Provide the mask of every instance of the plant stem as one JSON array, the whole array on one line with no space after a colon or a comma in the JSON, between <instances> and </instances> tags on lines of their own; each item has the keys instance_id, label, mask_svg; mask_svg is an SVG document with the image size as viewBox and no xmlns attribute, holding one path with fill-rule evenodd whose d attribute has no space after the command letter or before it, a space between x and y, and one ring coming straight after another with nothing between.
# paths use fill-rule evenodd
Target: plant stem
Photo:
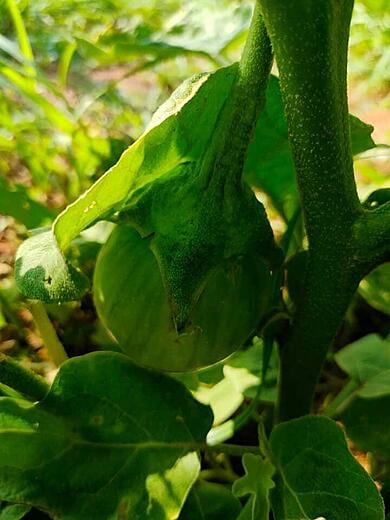
<instances>
[{"instance_id":1,"label":"plant stem","mask_svg":"<svg viewBox=\"0 0 390 520\"><path fill-rule=\"evenodd\" d=\"M309 259L305 275L303 293L299 302L286 343L281 350L281 371L277 420L287 420L310 412L314 391L323 362L360 280L357 266L354 224L363 213L356 191L350 143L346 81L348 39L353 0L340 1L336 0L262 0L264 18L273 46L279 69L281 86L309 246Z\"/></svg>"},{"instance_id":2,"label":"plant stem","mask_svg":"<svg viewBox=\"0 0 390 520\"><path fill-rule=\"evenodd\" d=\"M200 449L217 453L222 453L233 456L241 456L246 453L260 454L259 446L244 446L222 443L224 444L217 444L213 446L206 445L202 445Z\"/></svg>"},{"instance_id":3,"label":"plant stem","mask_svg":"<svg viewBox=\"0 0 390 520\"><path fill-rule=\"evenodd\" d=\"M17 37L20 50L25 59L29 62L24 65L24 68L27 76L34 79L36 75L36 71L33 65L34 58L31 46L25 25L17 3L15 0L6 0L7 7L10 15L12 19ZM31 85L35 86L34 81Z\"/></svg>"},{"instance_id":4,"label":"plant stem","mask_svg":"<svg viewBox=\"0 0 390 520\"><path fill-rule=\"evenodd\" d=\"M355 379L351 379L342 389L339 393L331 402L324 411L324 415L331 417L336 417L341 414L344 410L353 400L356 396L356 391L362 386Z\"/></svg>"},{"instance_id":5,"label":"plant stem","mask_svg":"<svg viewBox=\"0 0 390 520\"><path fill-rule=\"evenodd\" d=\"M210 469L202 470L199 475L201 479L206 480L213 480L217 479L232 483L240 477L232 471L227 470L222 468L216 468Z\"/></svg>"},{"instance_id":6,"label":"plant stem","mask_svg":"<svg viewBox=\"0 0 390 520\"><path fill-rule=\"evenodd\" d=\"M218 129L214 134L214 141L211 146L202 166L202 175L214 183L223 183L232 181L233 186L240 184L247 152L259 113L265 104L267 83L272 64L272 53L271 44L266 31L261 13L259 0L256 1L248 36L238 68L237 77L230 96L222 112L218 125Z\"/></svg>"},{"instance_id":7,"label":"plant stem","mask_svg":"<svg viewBox=\"0 0 390 520\"><path fill-rule=\"evenodd\" d=\"M21 364L13 360L4 354L0 354L0 382L35 400L40 400L45 396L49 389L49 387L45 380L31 371L23 368Z\"/></svg>"},{"instance_id":8,"label":"plant stem","mask_svg":"<svg viewBox=\"0 0 390 520\"><path fill-rule=\"evenodd\" d=\"M48 316L43 303L39 301L31 302L30 308L37 328L40 334L44 344L48 351L50 357L56 366L59 366L68 359L67 353L58 338L55 330Z\"/></svg>"}]
</instances>

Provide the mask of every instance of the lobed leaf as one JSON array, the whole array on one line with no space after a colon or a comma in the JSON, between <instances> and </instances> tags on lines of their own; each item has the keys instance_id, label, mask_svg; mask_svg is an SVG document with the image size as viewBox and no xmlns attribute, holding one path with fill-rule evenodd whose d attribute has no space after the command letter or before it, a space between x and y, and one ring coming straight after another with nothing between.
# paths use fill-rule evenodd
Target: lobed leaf
<instances>
[{"instance_id":1,"label":"lobed leaf","mask_svg":"<svg viewBox=\"0 0 390 520\"><path fill-rule=\"evenodd\" d=\"M233 483L233 495L240 497L247 495L253 495L250 499L250 507L246 506L245 511L245 516L241 515L239 518L251 520L268 520L270 511L270 500L269 498L270 490L274 488L275 484L272 478L275 470L271 462L258 455L248 453L243 455L243 464L246 475Z\"/></svg>"}]
</instances>

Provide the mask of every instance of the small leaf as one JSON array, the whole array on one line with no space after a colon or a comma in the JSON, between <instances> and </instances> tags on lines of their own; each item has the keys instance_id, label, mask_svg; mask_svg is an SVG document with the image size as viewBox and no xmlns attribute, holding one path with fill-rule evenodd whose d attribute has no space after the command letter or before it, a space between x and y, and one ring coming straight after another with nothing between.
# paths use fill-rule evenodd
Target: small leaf
<instances>
[{"instance_id":1,"label":"small leaf","mask_svg":"<svg viewBox=\"0 0 390 520\"><path fill-rule=\"evenodd\" d=\"M351 115L349 117L350 124L351 140L352 152L354 156L365 151L377 147L371 136L374 129L373 126L365 123L355 116Z\"/></svg>"},{"instance_id":2,"label":"small leaf","mask_svg":"<svg viewBox=\"0 0 390 520\"><path fill-rule=\"evenodd\" d=\"M51 230L37 234L25 241L18 250L15 263L15 277L19 288L23 295L31 299L41 300L45 302L59 302L79 299L88 287L88 279L71 265L66 260L59 248Z\"/></svg>"},{"instance_id":3,"label":"small leaf","mask_svg":"<svg viewBox=\"0 0 390 520\"><path fill-rule=\"evenodd\" d=\"M383 520L384 514L383 503L374 483L369 476L349 451L343 431L335 422L325 417L307 416L278 425L271 434L270 442L273 455L273 461L277 469L276 487L271 501L276 520L285 520L290 518L309 519L323 517L327 520Z\"/></svg>"},{"instance_id":4,"label":"small leaf","mask_svg":"<svg viewBox=\"0 0 390 520\"><path fill-rule=\"evenodd\" d=\"M390 316L390 263L388 262L373 270L360 284L359 289L360 295L374 308L389 316Z\"/></svg>"},{"instance_id":5,"label":"small leaf","mask_svg":"<svg viewBox=\"0 0 390 520\"><path fill-rule=\"evenodd\" d=\"M269 520L270 504L269 497L270 491L276 485L272 479L275 469L271 463L267 460L258 455L248 453L243 455L243 464L246 475L233 483L233 495L240 497L250 494L254 496L251 503L251 520Z\"/></svg>"},{"instance_id":6,"label":"small leaf","mask_svg":"<svg viewBox=\"0 0 390 520\"><path fill-rule=\"evenodd\" d=\"M365 383L372 378L380 374L384 371L390 370L390 343L379 336L375 334L371 334L360 339L350 344L335 354L335 359L338 365L347 373L361 384Z\"/></svg>"},{"instance_id":7,"label":"small leaf","mask_svg":"<svg viewBox=\"0 0 390 520\"><path fill-rule=\"evenodd\" d=\"M0 398L0 498L10 502L24 502L40 509L61 520L104 520L146 518L153 520L176 520L187 495L198 475L200 464L193 445L204 441L212 421L210 409L196 402L182 385L170 378L135 366L123 355L110 352L100 352L72 359L62 365L48 394L39 404L31 405L9 398Z\"/></svg>"}]
</instances>

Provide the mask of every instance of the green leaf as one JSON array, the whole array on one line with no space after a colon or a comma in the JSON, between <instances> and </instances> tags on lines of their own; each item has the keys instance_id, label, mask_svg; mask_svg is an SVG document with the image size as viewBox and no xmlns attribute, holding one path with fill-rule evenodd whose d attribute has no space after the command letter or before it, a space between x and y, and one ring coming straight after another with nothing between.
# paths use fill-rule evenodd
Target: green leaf
<instances>
[{"instance_id":1,"label":"green leaf","mask_svg":"<svg viewBox=\"0 0 390 520\"><path fill-rule=\"evenodd\" d=\"M288 139L287 126L284 113L284 108L280 90L279 81L275 76L271 76L268 85L265 108L260 115L248 153L245 169L245 178L250 185L265 192L270 198L277 211L287 220L291 217L299 203L299 197L295 177L292 155ZM353 153L357 154L376 146L371 137L373 127L364 123L351 114L350 119L351 140Z\"/></svg>"},{"instance_id":2,"label":"green leaf","mask_svg":"<svg viewBox=\"0 0 390 520\"><path fill-rule=\"evenodd\" d=\"M8 38L3 35L0 35L0 50L6 53L11 57L16 60L22 63L24 63L26 60L25 56L21 53L19 48L17 44Z\"/></svg>"},{"instance_id":3,"label":"green leaf","mask_svg":"<svg viewBox=\"0 0 390 520\"><path fill-rule=\"evenodd\" d=\"M0 398L0 498L10 502L24 502L40 509L61 520L104 520L146 518L152 520L176 519L186 497L198 475L200 464L193 446L204 441L212 421L210 409L196 402L182 385L170 378L135 366L123 355L110 352L100 352L72 359L62 365L49 392L41 402L30 406L10 398Z\"/></svg>"},{"instance_id":4,"label":"green leaf","mask_svg":"<svg viewBox=\"0 0 390 520\"><path fill-rule=\"evenodd\" d=\"M218 484L202 481L200 481L195 484L190 493L180 515L179 520L236 520L241 509L240 502L234 497L229 489L225 486Z\"/></svg>"},{"instance_id":5,"label":"green leaf","mask_svg":"<svg viewBox=\"0 0 390 520\"><path fill-rule=\"evenodd\" d=\"M43 205L31 199L23 187L12 187L7 183L5 179L0 177L0 213L4 215L9 215L25 225L28 228L34 228L51 222L55 215Z\"/></svg>"},{"instance_id":6,"label":"green leaf","mask_svg":"<svg viewBox=\"0 0 390 520\"><path fill-rule=\"evenodd\" d=\"M365 123L355 116L351 115L349 117L350 124L351 140L352 154L356 155L365 151L377 147L371 136L374 129L373 126Z\"/></svg>"},{"instance_id":7,"label":"green leaf","mask_svg":"<svg viewBox=\"0 0 390 520\"><path fill-rule=\"evenodd\" d=\"M390 342L375 334L371 334L360 339L350 344L335 354L335 359L338 365L351 377L357 380L358 383L363 385L377 376L390 369ZM390 380L388 386L390 391Z\"/></svg>"},{"instance_id":8,"label":"green leaf","mask_svg":"<svg viewBox=\"0 0 390 520\"><path fill-rule=\"evenodd\" d=\"M20 520L30 511L31 507L21 504L17 504L9 505L5 504L3 507L0 502L0 520Z\"/></svg>"},{"instance_id":9,"label":"green leaf","mask_svg":"<svg viewBox=\"0 0 390 520\"><path fill-rule=\"evenodd\" d=\"M266 96L266 105L259 118L252 141L249 148L245 169L245 178L250 185L265 192L271 199L274 206L285 219L291 216L298 203L298 192L296 184L292 155L289 143L282 99L278 79L274 76L270 76Z\"/></svg>"},{"instance_id":10,"label":"green leaf","mask_svg":"<svg viewBox=\"0 0 390 520\"><path fill-rule=\"evenodd\" d=\"M272 479L275 469L271 462L257 455L246 453L243 457L243 464L246 475L233 483L233 495L240 497L245 496L249 494L254 496L251 502L251 516L248 517L248 520L269 520L270 502L269 498L270 490L274 488L275 484Z\"/></svg>"},{"instance_id":11,"label":"green leaf","mask_svg":"<svg viewBox=\"0 0 390 520\"><path fill-rule=\"evenodd\" d=\"M390 263L385 263L374 270L360 283L359 292L368 303L374 308L390 316Z\"/></svg>"},{"instance_id":12,"label":"green leaf","mask_svg":"<svg viewBox=\"0 0 390 520\"><path fill-rule=\"evenodd\" d=\"M336 362L343 370L349 374L351 381L346 388L351 388L351 392L339 395L344 397L338 405L335 413L344 422L348 436L359 449L375 453L381 459L390 460L390 417L388 411L390 407L390 341L382 339L377 335L371 334L347 346L335 355ZM340 398L336 397L334 401L339 402Z\"/></svg>"},{"instance_id":13,"label":"green leaf","mask_svg":"<svg viewBox=\"0 0 390 520\"><path fill-rule=\"evenodd\" d=\"M319 517L329 520L383 520L384 514L383 503L374 483L366 472L354 458L348 449L344 433L335 422L325 417L307 416L278 425L272 433L270 440L274 463L277 469L277 485L272 498L272 506L276 520L285 520L293 518L310 520Z\"/></svg>"},{"instance_id":14,"label":"green leaf","mask_svg":"<svg viewBox=\"0 0 390 520\"><path fill-rule=\"evenodd\" d=\"M25 241L18 250L15 262L15 277L19 288L23 295L31 299L41 300L47 303L67 301L79 299L88 287L88 280L83 274L68 263L58 247L51 230L38 234Z\"/></svg>"},{"instance_id":15,"label":"green leaf","mask_svg":"<svg viewBox=\"0 0 390 520\"><path fill-rule=\"evenodd\" d=\"M368 399L358 398L340 415L340 419L345 425L347 434L357 448L363 451L368 451L374 453L377 457L390 463L390 419L389 415L390 403L390 394L379 398L374 398ZM387 372L387 380L390 376L390 372Z\"/></svg>"},{"instance_id":16,"label":"green leaf","mask_svg":"<svg viewBox=\"0 0 390 520\"><path fill-rule=\"evenodd\" d=\"M194 162L202 155L209 142L220 111L229 92L235 76L236 67L229 67L212 74L202 74L185 81L163 105L157 110L144 134L123 153L119 161L86 192L63 212L54 223L54 234L61 248L65 248L85 228L104 215L113 213L123 207L136 190L169 173L181 164Z\"/></svg>"},{"instance_id":17,"label":"green leaf","mask_svg":"<svg viewBox=\"0 0 390 520\"><path fill-rule=\"evenodd\" d=\"M225 441L233 436L235 432L250 420L258 401L263 401L272 403L276 400L277 366L277 358L274 351L271 360L270 368L265 385L262 380L262 368L263 344L261 340L255 338L252 345L245 350L237 352L222 364L217 365L210 369L196 373L176 374L175 377L182 381L192 392L195 398L204 404L210 405L213 411L214 419L214 427L210 431L207 437L208 445L214 445ZM245 403L245 398L249 398L253 401L247 406L240 408Z\"/></svg>"},{"instance_id":18,"label":"green leaf","mask_svg":"<svg viewBox=\"0 0 390 520\"><path fill-rule=\"evenodd\" d=\"M149 184L157 178L168 174L184 163L190 164L202 157L209 143L220 111L229 92L235 76L236 66L218 70L215 74L201 74L184 82L175 92L168 101L159 108L145 132L137 141L124 152L118 162L101 177L94 185L58 216L54 223L52 232L28 239L18 251L18 282L23 294L31 298L38 298L44 301L64 301L77 298L86 287L76 270L65 264L62 252L79 233L99 219L106 218L124 207L135 191ZM53 259L49 260L46 253L52 251ZM51 281L49 288L46 281L49 276Z\"/></svg>"}]
</instances>

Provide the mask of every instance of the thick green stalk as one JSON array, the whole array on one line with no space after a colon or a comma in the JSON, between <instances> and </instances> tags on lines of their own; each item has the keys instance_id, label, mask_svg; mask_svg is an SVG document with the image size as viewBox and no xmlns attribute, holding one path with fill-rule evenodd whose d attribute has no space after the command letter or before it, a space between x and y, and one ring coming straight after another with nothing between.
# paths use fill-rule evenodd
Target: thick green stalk
<instances>
[{"instance_id":1,"label":"thick green stalk","mask_svg":"<svg viewBox=\"0 0 390 520\"><path fill-rule=\"evenodd\" d=\"M280 73L281 86L309 245L309 260L305 276L303 294L296 311L289 336L281 351L281 373L278 411L279 421L309 413L316 384L326 353L336 334L359 280L356 263L356 243L353 237L355 222L363 213L356 191L350 143L346 86L348 36L353 0L262 0L264 18L273 46Z\"/></svg>"},{"instance_id":2,"label":"thick green stalk","mask_svg":"<svg viewBox=\"0 0 390 520\"><path fill-rule=\"evenodd\" d=\"M260 112L265 105L266 89L273 59L271 45L262 17L259 0L256 0L250 28L238 69L237 78L231 94L222 112L218 125L218 129L214 134L214 141L211 145L202 166L202 174L207 182L227 184L234 188L240 184L248 147Z\"/></svg>"}]
</instances>

